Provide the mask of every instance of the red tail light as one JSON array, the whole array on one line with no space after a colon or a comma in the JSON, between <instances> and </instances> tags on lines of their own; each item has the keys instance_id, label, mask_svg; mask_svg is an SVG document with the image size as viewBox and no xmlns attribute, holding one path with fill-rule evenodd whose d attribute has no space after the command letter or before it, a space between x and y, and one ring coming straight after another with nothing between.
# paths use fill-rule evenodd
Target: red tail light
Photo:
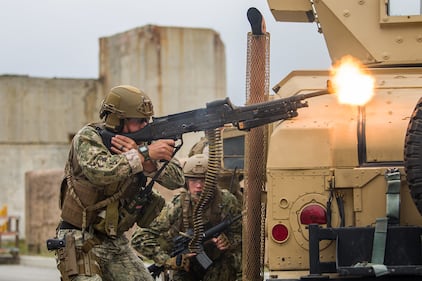
<instances>
[{"instance_id":1,"label":"red tail light","mask_svg":"<svg viewBox=\"0 0 422 281\"><path fill-rule=\"evenodd\" d=\"M306 225L313 224L325 224L327 223L326 216L326 210L321 205L314 204L310 205L309 205L302 210L300 214L300 221L301 223Z\"/></svg>"},{"instance_id":2,"label":"red tail light","mask_svg":"<svg viewBox=\"0 0 422 281\"><path fill-rule=\"evenodd\" d=\"M277 224L272 227L272 237L275 241L280 243L286 241L289 235L289 232L287 228L284 224Z\"/></svg>"}]
</instances>

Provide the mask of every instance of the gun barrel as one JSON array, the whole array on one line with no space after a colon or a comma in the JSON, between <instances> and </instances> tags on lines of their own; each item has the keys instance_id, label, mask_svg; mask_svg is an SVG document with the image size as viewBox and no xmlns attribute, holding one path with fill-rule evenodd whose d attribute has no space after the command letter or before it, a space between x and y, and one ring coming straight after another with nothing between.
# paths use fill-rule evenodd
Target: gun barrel
<instances>
[{"instance_id":1,"label":"gun barrel","mask_svg":"<svg viewBox=\"0 0 422 281\"><path fill-rule=\"evenodd\" d=\"M315 97L323 95L332 94L326 89L318 91L317 91L305 94L303 94L304 99L312 98Z\"/></svg>"},{"instance_id":2,"label":"gun barrel","mask_svg":"<svg viewBox=\"0 0 422 281\"><path fill-rule=\"evenodd\" d=\"M222 222L212 227L203 233L203 236L204 240L210 239L216 235L220 234L222 232L233 223L238 220L241 219L242 215L243 214L239 214L235 216L235 217L223 220Z\"/></svg>"}]
</instances>

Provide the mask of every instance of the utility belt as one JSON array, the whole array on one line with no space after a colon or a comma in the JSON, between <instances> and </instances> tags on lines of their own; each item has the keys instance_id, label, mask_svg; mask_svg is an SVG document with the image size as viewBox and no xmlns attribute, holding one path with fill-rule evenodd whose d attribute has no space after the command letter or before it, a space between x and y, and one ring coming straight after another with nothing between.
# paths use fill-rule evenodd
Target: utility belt
<instances>
[{"instance_id":1,"label":"utility belt","mask_svg":"<svg viewBox=\"0 0 422 281\"><path fill-rule=\"evenodd\" d=\"M70 229L81 230L81 228L75 226L70 223L69 223L66 221L61 221L61 222L58 228L61 229Z\"/></svg>"},{"instance_id":2,"label":"utility belt","mask_svg":"<svg viewBox=\"0 0 422 281\"><path fill-rule=\"evenodd\" d=\"M107 238L107 235L99 231L97 231L94 227L92 233L94 237L87 240L84 244L91 243L87 241L94 240L96 240L92 243L91 241L92 246L89 248L91 248L97 244L101 243L103 240ZM81 231L83 230L79 227L75 226L70 223L66 221L61 221L61 222L59 225L58 229L65 230L77 230ZM91 249L86 248L88 246L85 246L85 250L88 252Z\"/></svg>"}]
</instances>

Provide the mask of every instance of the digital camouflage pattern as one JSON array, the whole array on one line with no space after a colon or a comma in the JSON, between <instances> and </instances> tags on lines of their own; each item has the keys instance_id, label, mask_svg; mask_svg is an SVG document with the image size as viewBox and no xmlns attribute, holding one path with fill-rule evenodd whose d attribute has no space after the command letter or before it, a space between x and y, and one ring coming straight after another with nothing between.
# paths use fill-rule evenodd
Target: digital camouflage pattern
<instances>
[{"instance_id":1,"label":"digital camouflage pattern","mask_svg":"<svg viewBox=\"0 0 422 281\"><path fill-rule=\"evenodd\" d=\"M84 127L75 135L71 148L70 155L73 155L66 165L71 168L73 180L86 184L86 188L95 188L100 193L105 193L108 186L114 186L118 189L128 182L132 184L139 184L138 175L143 170L141 160L136 150L132 150L122 154L112 154L103 143L95 127L100 124L91 124ZM63 238L65 233L70 232L75 238L76 244L80 251L81 245L94 234L100 241L90 250L94 253L96 261L100 266L102 277L97 275L89 276L82 274L72 277L71 281L94 281L136 281L153 280L140 258L136 256L131 248L128 240L124 234L111 238L103 234L98 234L94 230L92 225L88 225L84 233L75 229L58 229L57 238ZM175 189L184 185L184 178L182 170L177 159L173 159L159 176L157 182L170 189ZM120 207L129 201L124 191L118 201L120 212ZM70 200L69 192L61 195L63 201ZM108 208L105 206L95 212L102 213ZM104 199L111 194L103 195L99 197ZM151 177L155 174L145 174L145 176ZM158 167L163 163L157 163ZM135 217L133 222L137 221Z\"/></svg>"},{"instance_id":2,"label":"digital camouflage pattern","mask_svg":"<svg viewBox=\"0 0 422 281\"><path fill-rule=\"evenodd\" d=\"M174 247L173 242L173 238L179 236L179 232L186 232L183 226L183 207L188 205L189 211L191 228L193 225L192 218L192 214L194 207L194 201L189 192L184 191L180 194L175 196L171 202L165 206L159 216L150 224L149 228L137 228L132 237L131 244L141 254L154 261L156 265L160 266L165 263ZM204 247L207 254L214 262L205 273L195 273L195 264L189 272L181 271L172 272L173 276L171 280L184 281L202 280L206 281L241 280L241 230L242 232L241 219L231 225L228 230L224 232L228 238L231 244L230 248L222 253L211 243L206 243ZM226 190L216 189L222 196L216 196L212 199L221 198L216 206L207 208L204 218L205 230L222 221L228 216L235 216L241 213L241 205L234 195ZM219 221L210 222L211 217L217 217Z\"/></svg>"},{"instance_id":3,"label":"digital camouflage pattern","mask_svg":"<svg viewBox=\"0 0 422 281\"><path fill-rule=\"evenodd\" d=\"M102 271L102 278L98 275L90 276L82 275L74 276L70 281L111 281L115 280L128 281L154 281L147 269L130 247L127 239L124 235L119 237L115 239L106 238L100 245L96 245L92 250L95 256L98 257L97 262ZM82 247L84 241L92 237L92 234L86 232L82 235L82 231L76 230L69 230L59 230L57 237L63 239L66 233L71 233L75 238L75 243L77 247Z\"/></svg>"}]
</instances>

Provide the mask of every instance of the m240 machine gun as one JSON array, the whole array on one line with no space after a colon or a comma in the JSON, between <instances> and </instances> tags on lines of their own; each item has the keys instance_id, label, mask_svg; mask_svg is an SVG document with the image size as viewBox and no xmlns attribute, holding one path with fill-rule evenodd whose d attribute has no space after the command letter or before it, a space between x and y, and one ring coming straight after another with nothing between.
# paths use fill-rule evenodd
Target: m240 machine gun
<instances>
[{"instance_id":1,"label":"m240 machine gun","mask_svg":"<svg viewBox=\"0 0 422 281\"><path fill-rule=\"evenodd\" d=\"M149 142L160 139L167 139L182 140L182 135L185 133L202 131L219 128L231 123L240 130L247 130L277 121L289 119L298 116L297 109L309 106L306 99L318 96L329 94L329 91L324 90L306 94L302 94L270 101L244 106L234 106L228 98L207 103L206 108L202 108L161 117L153 118L153 121L141 130L134 133L122 134L138 142ZM111 148L111 138L116 134L106 130L101 130L100 133L104 142L107 147Z\"/></svg>"}]
</instances>

